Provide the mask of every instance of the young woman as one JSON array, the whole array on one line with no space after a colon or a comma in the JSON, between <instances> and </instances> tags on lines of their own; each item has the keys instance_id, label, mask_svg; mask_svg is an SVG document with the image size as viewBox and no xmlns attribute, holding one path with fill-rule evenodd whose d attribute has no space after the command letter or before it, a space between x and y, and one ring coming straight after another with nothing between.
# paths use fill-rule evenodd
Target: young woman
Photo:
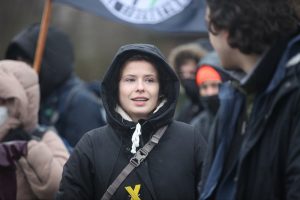
<instances>
[{"instance_id":1,"label":"young woman","mask_svg":"<svg viewBox=\"0 0 300 200\"><path fill-rule=\"evenodd\" d=\"M192 127L186 124L174 121L173 117L179 90L179 82L174 72L166 62L163 56L155 46L146 44L133 44L120 47L102 82L102 93L103 103L107 113L107 119L108 125L91 131L82 138L64 168L63 177L58 194L56 199L100 199L109 187L139 149L143 147L160 128L167 126L166 130L158 143L140 165L132 171L116 190L111 199L146 199L196 199L197 185L204 152L207 146L201 135L196 133Z\"/></svg>"}]
</instances>

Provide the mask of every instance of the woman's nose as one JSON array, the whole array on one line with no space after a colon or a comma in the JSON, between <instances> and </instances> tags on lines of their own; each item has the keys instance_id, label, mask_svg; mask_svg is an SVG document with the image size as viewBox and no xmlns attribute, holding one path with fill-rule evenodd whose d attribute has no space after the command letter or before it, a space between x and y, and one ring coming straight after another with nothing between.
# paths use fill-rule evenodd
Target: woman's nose
<instances>
[{"instance_id":1,"label":"woman's nose","mask_svg":"<svg viewBox=\"0 0 300 200\"><path fill-rule=\"evenodd\" d=\"M144 84L142 80L138 80L137 83L137 91L144 91Z\"/></svg>"}]
</instances>

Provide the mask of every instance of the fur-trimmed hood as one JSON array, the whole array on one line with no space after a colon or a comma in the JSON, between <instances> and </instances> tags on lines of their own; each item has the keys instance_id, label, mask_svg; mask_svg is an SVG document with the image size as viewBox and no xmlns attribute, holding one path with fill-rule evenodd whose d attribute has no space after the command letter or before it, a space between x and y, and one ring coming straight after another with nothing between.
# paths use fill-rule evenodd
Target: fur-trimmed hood
<instances>
[{"instance_id":1,"label":"fur-trimmed hood","mask_svg":"<svg viewBox=\"0 0 300 200\"><path fill-rule=\"evenodd\" d=\"M35 71L28 65L23 62L17 61L7 60L0 61L0 99L12 99L11 104L7 105L9 113L9 117L0 128L0 141L7 134L9 130L21 126L23 127L25 131L30 132L37 127L38 119L38 115L40 95L38 81L38 77Z\"/></svg>"},{"instance_id":2,"label":"fur-trimmed hood","mask_svg":"<svg viewBox=\"0 0 300 200\"><path fill-rule=\"evenodd\" d=\"M169 56L168 59L170 64L174 69L177 74L180 74L180 68L183 63L186 59L195 59L195 61L196 63L202 60L202 59L207 53L207 52L201 45L194 43L187 43L189 44L185 44L178 46L171 51Z\"/></svg>"}]
</instances>

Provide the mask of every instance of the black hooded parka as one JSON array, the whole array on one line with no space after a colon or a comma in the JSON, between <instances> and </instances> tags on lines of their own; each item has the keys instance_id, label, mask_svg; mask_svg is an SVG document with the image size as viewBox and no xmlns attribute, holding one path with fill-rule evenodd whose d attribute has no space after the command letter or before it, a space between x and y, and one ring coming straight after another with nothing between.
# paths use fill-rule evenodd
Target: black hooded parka
<instances>
[{"instance_id":1,"label":"black hooded parka","mask_svg":"<svg viewBox=\"0 0 300 200\"><path fill-rule=\"evenodd\" d=\"M60 30L54 27L50 27L48 31L39 76L39 82L41 98L39 114L39 124L46 126L54 126L58 133L64 140L68 147L75 145L85 132L106 124L101 114L101 105L95 95L86 88L86 83L77 76L74 72L74 65L75 59L74 57L73 46L68 36ZM14 37L8 46L5 55L6 59L18 60L21 58L31 64L33 63L40 30L40 24L32 24L24 29Z\"/></svg>"},{"instance_id":2,"label":"black hooded parka","mask_svg":"<svg viewBox=\"0 0 300 200\"><path fill-rule=\"evenodd\" d=\"M155 61L160 80L160 92L167 101L158 111L150 115L148 119L138 121L141 125L142 133L140 137L141 148L158 129L165 125L169 126L159 142L150 153L145 161L129 175L121 185L111 199L142 199L181 200L186 199L191 200L196 199L197 183L199 179L203 158L206 148L206 143L201 135L196 133L192 126L179 122L173 120L174 113L179 90L179 80L173 71L166 62L162 54L155 46L146 44L129 44L121 47L117 53L104 78L102 86L102 93L103 103L107 113L107 125L89 132L83 136L64 168L63 177L57 197L57 199L100 199L106 190L129 162L130 159L133 155L130 151L132 143L131 138L136 126L134 122L125 120L114 110L117 104L118 82L120 73L120 69L126 59L136 54L146 55Z\"/></svg>"}]
</instances>

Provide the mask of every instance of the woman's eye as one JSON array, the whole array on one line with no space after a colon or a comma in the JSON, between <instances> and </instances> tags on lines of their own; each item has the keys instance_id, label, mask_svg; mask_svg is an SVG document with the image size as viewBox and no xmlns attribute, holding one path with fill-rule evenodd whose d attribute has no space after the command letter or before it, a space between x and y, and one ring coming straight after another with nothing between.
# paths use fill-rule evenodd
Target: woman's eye
<instances>
[{"instance_id":1,"label":"woman's eye","mask_svg":"<svg viewBox=\"0 0 300 200\"><path fill-rule=\"evenodd\" d=\"M149 83L157 82L156 81L156 79L152 78L147 78L145 81Z\"/></svg>"},{"instance_id":2,"label":"woman's eye","mask_svg":"<svg viewBox=\"0 0 300 200\"><path fill-rule=\"evenodd\" d=\"M146 79L146 82L153 82L155 80L151 79Z\"/></svg>"},{"instance_id":3,"label":"woman's eye","mask_svg":"<svg viewBox=\"0 0 300 200\"><path fill-rule=\"evenodd\" d=\"M136 80L133 78L127 78L126 77L125 82L134 82Z\"/></svg>"}]
</instances>

